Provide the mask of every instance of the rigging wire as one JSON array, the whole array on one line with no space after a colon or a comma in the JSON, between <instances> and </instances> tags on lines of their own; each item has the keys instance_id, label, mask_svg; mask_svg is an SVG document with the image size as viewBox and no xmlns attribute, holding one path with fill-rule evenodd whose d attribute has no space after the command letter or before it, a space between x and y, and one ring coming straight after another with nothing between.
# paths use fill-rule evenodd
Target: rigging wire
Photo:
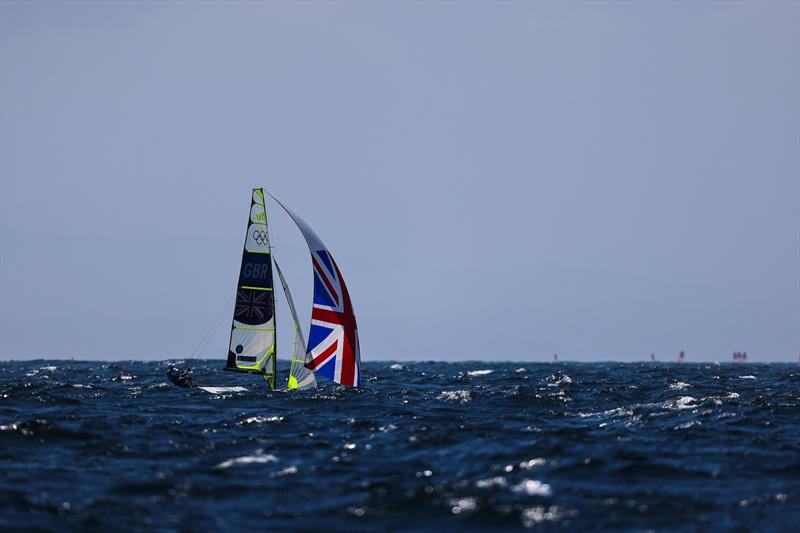
<instances>
[{"instance_id":1,"label":"rigging wire","mask_svg":"<svg viewBox=\"0 0 800 533\"><path fill-rule=\"evenodd\" d=\"M217 330L223 317L232 305L236 298L236 294L231 298L227 299L225 304L209 328L200 340L195 348L192 352L191 358L195 358L195 356L199 356L205 349Z\"/></svg>"}]
</instances>

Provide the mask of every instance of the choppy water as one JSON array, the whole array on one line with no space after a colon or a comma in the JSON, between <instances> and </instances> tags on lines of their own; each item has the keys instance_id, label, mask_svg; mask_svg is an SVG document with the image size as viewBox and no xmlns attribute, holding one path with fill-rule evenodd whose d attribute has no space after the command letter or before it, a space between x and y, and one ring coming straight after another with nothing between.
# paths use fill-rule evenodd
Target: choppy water
<instances>
[{"instance_id":1,"label":"choppy water","mask_svg":"<svg viewBox=\"0 0 800 533\"><path fill-rule=\"evenodd\" d=\"M197 383L212 385L246 385L249 391L219 396L177 388L164 382L165 362L103 362L41 361L0 363L0 528L173 530L240 529L355 531L384 529L389 530L629 529L797 530L800 520L800 367L787 364L614 364L366 363L364 389L346 390L328 385L312 392L269 392L256 378L220 372L218 361L191 361Z\"/></svg>"}]
</instances>

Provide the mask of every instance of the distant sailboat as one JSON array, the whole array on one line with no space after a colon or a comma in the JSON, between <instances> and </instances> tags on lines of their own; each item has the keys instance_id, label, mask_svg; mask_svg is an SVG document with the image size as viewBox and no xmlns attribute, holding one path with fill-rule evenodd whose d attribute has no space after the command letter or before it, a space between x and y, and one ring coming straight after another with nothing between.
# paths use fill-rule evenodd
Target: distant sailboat
<instances>
[{"instance_id":1,"label":"distant sailboat","mask_svg":"<svg viewBox=\"0 0 800 533\"><path fill-rule=\"evenodd\" d=\"M653 352L652 354L651 352L650 356L650 360L651 362L655 362L656 360L656 358Z\"/></svg>"},{"instance_id":2,"label":"distant sailboat","mask_svg":"<svg viewBox=\"0 0 800 533\"><path fill-rule=\"evenodd\" d=\"M677 358L677 362L680 363L684 363L685 361L685 356L684 351L682 351L678 354Z\"/></svg>"},{"instance_id":3,"label":"distant sailboat","mask_svg":"<svg viewBox=\"0 0 800 533\"><path fill-rule=\"evenodd\" d=\"M288 213L302 233L311 251L314 276L314 290L309 341L306 345L289 287L273 254L270 243L264 190L259 188L252 191L249 216L239 277L227 359L225 370L263 375L272 390L276 388L277 369L276 332L273 263L278 274L294 323L294 334L288 389L302 389L316 387L315 372L345 386L360 386L360 354L356 322L350 297L338 267L326 247L310 227L276 198L269 194Z\"/></svg>"},{"instance_id":4,"label":"distant sailboat","mask_svg":"<svg viewBox=\"0 0 800 533\"><path fill-rule=\"evenodd\" d=\"M734 352L732 358L733 362L738 363L746 363L747 361L747 353L745 352Z\"/></svg>"}]
</instances>

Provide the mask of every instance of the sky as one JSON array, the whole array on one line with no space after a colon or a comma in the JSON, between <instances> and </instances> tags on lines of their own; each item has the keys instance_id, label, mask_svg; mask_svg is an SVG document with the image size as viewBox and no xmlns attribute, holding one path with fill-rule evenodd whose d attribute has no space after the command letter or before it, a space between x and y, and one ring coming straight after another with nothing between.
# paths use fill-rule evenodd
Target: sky
<instances>
[{"instance_id":1,"label":"sky","mask_svg":"<svg viewBox=\"0 0 800 533\"><path fill-rule=\"evenodd\" d=\"M800 3L796 2L396 2L4 2L0 3L0 358L161 359L195 355L223 359L227 352L231 302L236 285L251 187L266 187L305 219L329 246L347 282L357 315L363 360L548 360L556 351L564 361L671 359L682 349L692 361L727 361L733 351L747 351L751 361L798 361L800 342ZM275 252L291 284L304 325L310 313L312 274L305 243L284 214L268 205ZM279 325L279 356L289 341L289 328ZM223 323L202 343L217 315Z\"/></svg>"}]
</instances>

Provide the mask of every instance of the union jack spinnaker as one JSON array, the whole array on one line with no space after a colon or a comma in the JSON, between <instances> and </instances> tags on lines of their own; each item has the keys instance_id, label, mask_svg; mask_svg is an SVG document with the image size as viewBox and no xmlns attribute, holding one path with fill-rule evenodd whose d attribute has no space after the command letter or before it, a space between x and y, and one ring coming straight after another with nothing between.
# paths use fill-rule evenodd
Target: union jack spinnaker
<instances>
[{"instance_id":1,"label":"union jack spinnaker","mask_svg":"<svg viewBox=\"0 0 800 533\"><path fill-rule=\"evenodd\" d=\"M338 266L327 248L311 227L301 218L270 193L267 193L285 210L299 228L309 248L312 261L314 280L313 302L307 348L304 361L305 367L337 383L347 386L359 387L360 381L360 351L356 319L347 287Z\"/></svg>"}]
</instances>

